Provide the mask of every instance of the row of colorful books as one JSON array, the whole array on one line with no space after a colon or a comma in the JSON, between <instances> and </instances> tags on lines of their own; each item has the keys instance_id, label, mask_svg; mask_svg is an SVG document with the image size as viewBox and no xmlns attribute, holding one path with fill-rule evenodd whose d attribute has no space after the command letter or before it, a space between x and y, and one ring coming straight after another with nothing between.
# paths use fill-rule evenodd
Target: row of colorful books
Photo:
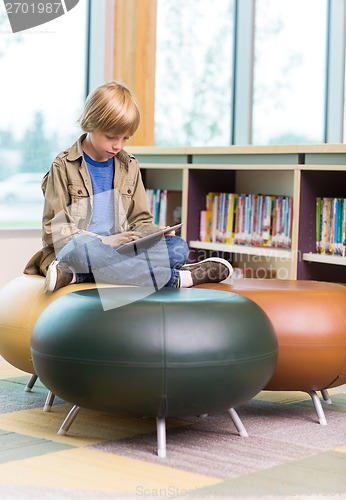
<instances>
[{"instance_id":1,"label":"row of colorful books","mask_svg":"<svg viewBox=\"0 0 346 500\"><path fill-rule=\"evenodd\" d=\"M346 256L346 203L346 198L320 197L316 197L316 252L322 254L341 256Z\"/></svg>"},{"instance_id":2,"label":"row of colorful books","mask_svg":"<svg viewBox=\"0 0 346 500\"><path fill-rule=\"evenodd\" d=\"M153 223L161 227L164 227L168 225L173 225L181 222L181 205L182 195L181 191L154 189L146 189L146 194L148 207L153 216Z\"/></svg>"},{"instance_id":3,"label":"row of colorful books","mask_svg":"<svg viewBox=\"0 0 346 500\"><path fill-rule=\"evenodd\" d=\"M200 240L206 242L216 242L230 244L287 248L291 248L291 237L293 202L291 197L270 195L254 194L220 193L208 192L206 199L206 210L201 211L200 226Z\"/></svg>"}]
</instances>

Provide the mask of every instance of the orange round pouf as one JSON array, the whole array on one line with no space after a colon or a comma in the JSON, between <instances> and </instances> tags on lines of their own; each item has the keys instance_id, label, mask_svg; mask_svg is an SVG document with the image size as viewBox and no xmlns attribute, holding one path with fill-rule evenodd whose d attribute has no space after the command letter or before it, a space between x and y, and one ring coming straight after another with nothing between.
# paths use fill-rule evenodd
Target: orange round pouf
<instances>
[{"instance_id":1,"label":"orange round pouf","mask_svg":"<svg viewBox=\"0 0 346 500\"><path fill-rule=\"evenodd\" d=\"M248 297L255 302L267 313L273 324L277 337L279 349L277 366L272 377L264 389L271 390L318 391L346 384L346 286L327 282L283 280L247 279L236 279L230 284L225 283L200 285L201 288L209 288L231 292Z\"/></svg>"}]
</instances>

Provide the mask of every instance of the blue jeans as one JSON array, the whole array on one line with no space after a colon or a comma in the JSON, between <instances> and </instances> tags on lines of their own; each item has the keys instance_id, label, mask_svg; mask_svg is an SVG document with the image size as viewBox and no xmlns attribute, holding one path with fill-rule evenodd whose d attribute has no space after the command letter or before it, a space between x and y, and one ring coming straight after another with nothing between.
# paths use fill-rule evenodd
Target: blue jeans
<instances>
[{"instance_id":1,"label":"blue jeans","mask_svg":"<svg viewBox=\"0 0 346 500\"><path fill-rule=\"evenodd\" d=\"M179 268L185 264L188 258L189 251L187 243L178 236L164 236L158 241L146 249L132 250L126 255L120 253L109 245L105 245L99 238L91 235L80 235L68 242L61 250L58 255L58 260L64 262L69 265L75 270L77 283L95 281L95 282L122 285L154 286L157 290L164 286L177 288L179 280Z\"/></svg>"}]
</instances>

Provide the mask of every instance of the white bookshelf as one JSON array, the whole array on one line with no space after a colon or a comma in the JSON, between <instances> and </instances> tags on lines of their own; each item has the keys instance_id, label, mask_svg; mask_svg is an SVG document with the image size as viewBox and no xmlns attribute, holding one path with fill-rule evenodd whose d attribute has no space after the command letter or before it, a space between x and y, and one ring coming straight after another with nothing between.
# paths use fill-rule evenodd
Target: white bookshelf
<instances>
[{"instance_id":1,"label":"white bookshelf","mask_svg":"<svg viewBox=\"0 0 346 500\"><path fill-rule=\"evenodd\" d=\"M147 188L180 189L182 193L182 236L188 243L193 253L207 256L208 252L230 253L236 264L238 258L244 265L275 268L289 279L306 279L332 281L346 283L346 258L315 254L316 242L315 228L316 212L316 197L324 196L346 198L346 144L321 144L315 145L201 147L130 147L129 152L135 155L139 161L144 175L144 182ZM212 191L291 196L293 200L293 217L292 222L291 249L286 249L223 244L198 241L199 235L199 219L200 211L205 210L206 194Z\"/></svg>"}]
</instances>

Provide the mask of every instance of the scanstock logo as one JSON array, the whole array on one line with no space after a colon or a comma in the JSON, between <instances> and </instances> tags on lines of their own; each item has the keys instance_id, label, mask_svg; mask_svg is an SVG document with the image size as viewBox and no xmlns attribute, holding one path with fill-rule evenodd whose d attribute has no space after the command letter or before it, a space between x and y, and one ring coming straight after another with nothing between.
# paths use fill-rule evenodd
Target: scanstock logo
<instances>
[{"instance_id":1,"label":"scanstock logo","mask_svg":"<svg viewBox=\"0 0 346 500\"><path fill-rule=\"evenodd\" d=\"M79 0L65 0L55 1L37 0L14 2L9 2L4 0L4 4L11 27L13 33L15 33L29 29L49 22L67 13L75 7L79 2Z\"/></svg>"}]
</instances>

